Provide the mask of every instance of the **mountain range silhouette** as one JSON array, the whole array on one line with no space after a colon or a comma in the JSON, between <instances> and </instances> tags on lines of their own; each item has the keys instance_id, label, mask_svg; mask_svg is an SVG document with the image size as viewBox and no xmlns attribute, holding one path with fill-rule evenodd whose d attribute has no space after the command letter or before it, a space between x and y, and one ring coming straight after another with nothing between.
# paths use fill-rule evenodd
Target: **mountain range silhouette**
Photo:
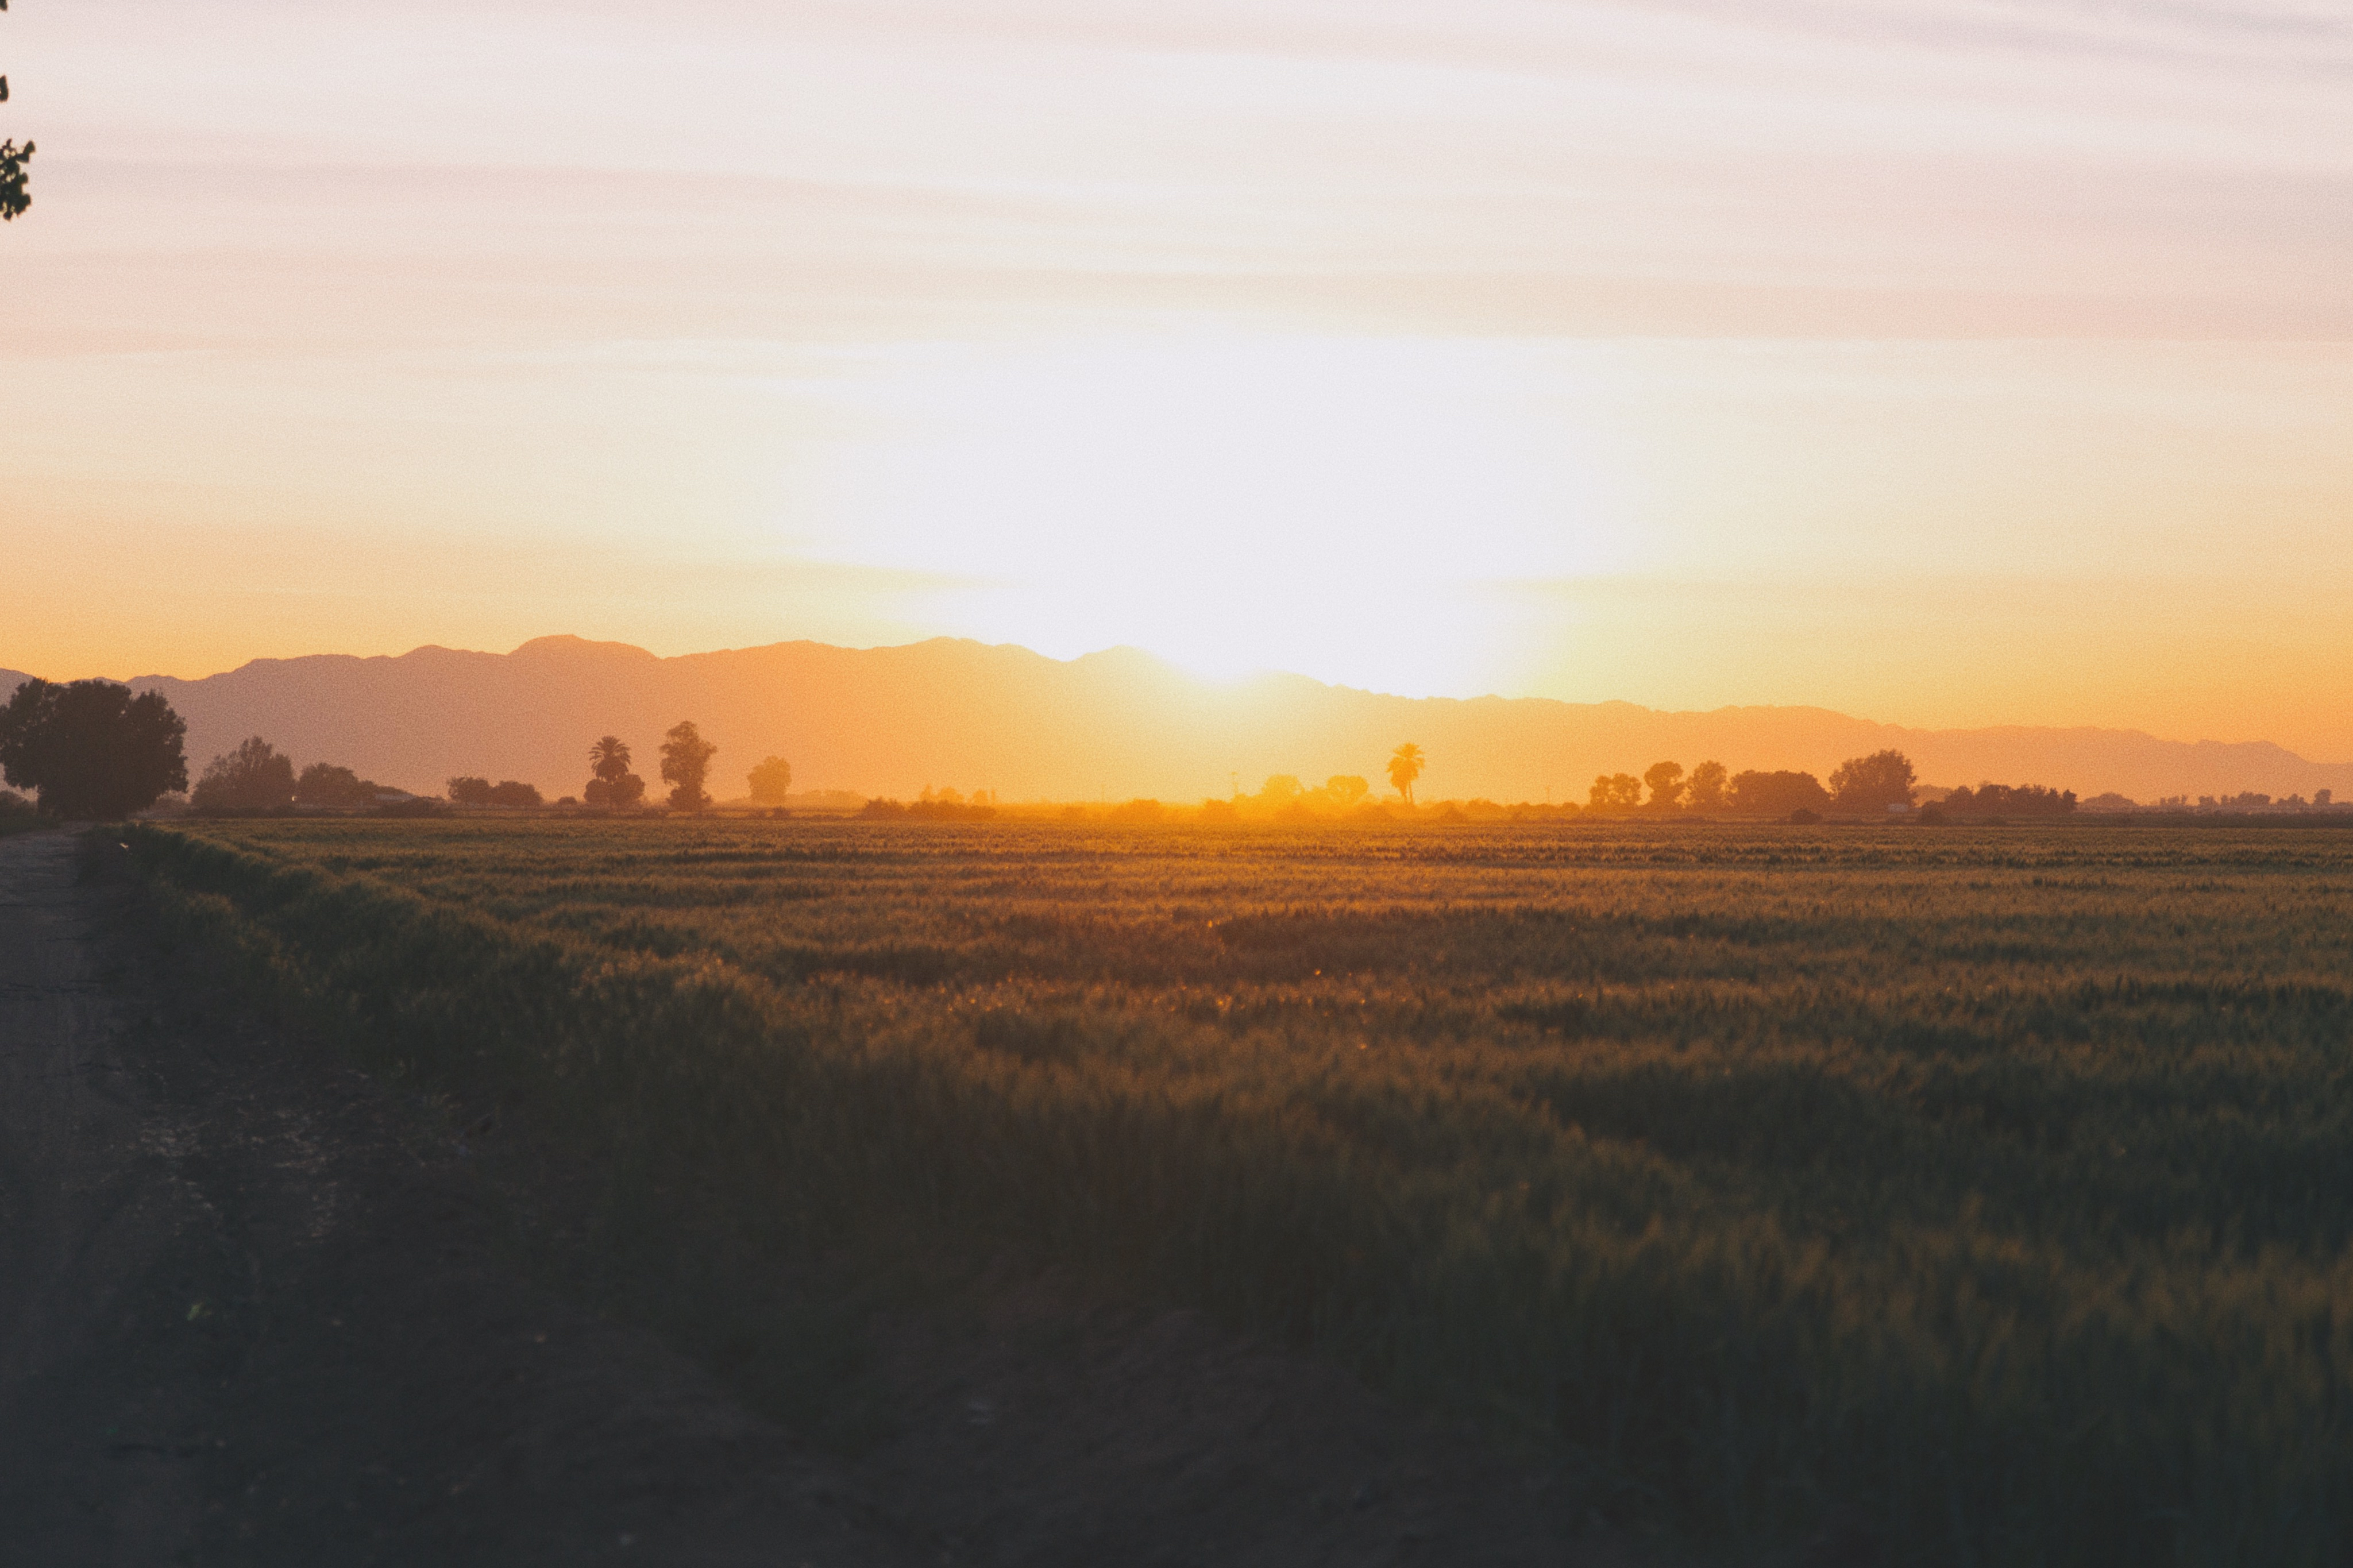
<instances>
[{"instance_id":1,"label":"mountain range silhouette","mask_svg":"<svg viewBox=\"0 0 2353 1568\"><path fill-rule=\"evenodd\" d=\"M1891 746L1907 752L1924 783L1955 785L1988 780L2133 796L2353 794L2353 763L2316 763L2270 742L2176 742L2126 729L2027 727L1933 731L1883 724L1813 707L1749 706L1686 712L1530 698L1406 699L1273 672L1229 683L1197 679L1149 654L1124 647L1063 661L1016 646L946 638L862 650L803 641L663 658L633 646L561 636L533 639L507 655L426 647L395 657L317 656L258 661L198 679L142 676L129 684L163 692L188 721L191 773L248 735L261 734L300 763L333 761L386 784L435 794L453 773L524 780L553 796L580 793L590 742L609 731L631 742L649 778L662 731L689 718L717 745L712 794L740 796L748 768L772 752L792 763L797 787L908 796L926 786L995 789L1003 799L1217 798L1283 773L1314 783L1337 773L1380 780L1381 762L1400 741L1415 741L1430 755L1421 799L1582 800L1596 773L1639 771L1660 759L1826 773L1842 759ZM0 698L25 677L0 669Z\"/></svg>"}]
</instances>

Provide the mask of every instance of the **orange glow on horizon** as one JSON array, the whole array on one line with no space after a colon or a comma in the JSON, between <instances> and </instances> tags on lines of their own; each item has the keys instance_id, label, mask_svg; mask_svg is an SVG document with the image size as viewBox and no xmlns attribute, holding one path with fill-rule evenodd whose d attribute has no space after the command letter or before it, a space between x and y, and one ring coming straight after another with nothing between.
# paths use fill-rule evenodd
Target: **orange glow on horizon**
<instances>
[{"instance_id":1,"label":"orange glow on horizon","mask_svg":"<svg viewBox=\"0 0 2353 1568\"><path fill-rule=\"evenodd\" d=\"M1406 695L1539 694L1677 708L1808 703L1913 725L2108 724L2353 759L2353 653L2339 610L2353 584L2353 241L2332 217L2353 185L2353 41L2289 0L1982 13L1975 5L1607 3L1067 5L637 8L523 0L383 12L232 0L217 7L12 7L0 133L40 138L32 212L0 233L0 550L31 595L0 626L0 666L53 676L208 673L258 657L514 645L559 631L681 653L804 637L866 647L953 634L1073 656L1133 644L1214 678L1271 668Z\"/></svg>"}]
</instances>

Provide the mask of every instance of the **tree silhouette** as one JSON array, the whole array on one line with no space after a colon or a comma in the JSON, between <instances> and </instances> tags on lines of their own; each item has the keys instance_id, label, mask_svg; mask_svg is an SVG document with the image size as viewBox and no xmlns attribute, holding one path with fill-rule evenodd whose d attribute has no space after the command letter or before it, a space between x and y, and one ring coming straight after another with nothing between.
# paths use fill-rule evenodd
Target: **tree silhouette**
<instances>
[{"instance_id":1,"label":"tree silhouette","mask_svg":"<svg viewBox=\"0 0 2353 1568\"><path fill-rule=\"evenodd\" d=\"M1915 792L1915 775L1912 763L1901 751L1888 749L1843 762L1830 776L1829 788L1840 810L1881 814L1892 805L1912 804Z\"/></svg>"},{"instance_id":2,"label":"tree silhouette","mask_svg":"<svg viewBox=\"0 0 2353 1568\"><path fill-rule=\"evenodd\" d=\"M666 732L662 752L661 777L672 785L669 802L672 809L689 811L703 810L711 804L702 788L712 757L717 750L715 744L702 741L693 721L682 721Z\"/></svg>"},{"instance_id":3,"label":"tree silhouette","mask_svg":"<svg viewBox=\"0 0 2353 1568\"><path fill-rule=\"evenodd\" d=\"M634 773L628 773L616 779L592 778L584 788L583 802L588 806L625 810L634 807L642 801L645 791L645 782Z\"/></svg>"},{"instance_id":4,"label":"tree silhouette","mask_svg":"<svg viewBox=\"0 0 2353 1568\"><path fill-rule=\"evenodd\" d=\"M792 779L792 769L785 759L771 754L752 769L747 779L750 795L755 801L769 805L782 805L786 800Z\"/></svg>"},{"instance_id":5,"label":"tree silhouette","mask_svg":"<svg viewBox=\"0 0 2353 1568\"><path fill-rule=\"evenodd\" d=\"M2073 791L2062 792L2034 785L2009 786L1983 782L1973 790L1965 785L1950 792L1939 805L1939 815L2011 816L2056 816L2073 813L2078 805ZM2268 795L2242 795L2224 805L2256 806L2269 805Z\"/></svg>"},{"instance_id":6,"label":"tree silhouette","mask_svg":"<svg viewBox=\"0 0 2353 1568\"><path fill-rule=\"evenodd\" d=\"M1387 763L1386 771L1392 784L1409 806L1413 805L1413 784L1422 775L1426 763L1426 755L1417 744L1409 742L1398 747Z\"/></svg>"},{"instance_id":7,"label":"tree silhouette","mask_svg":"<svg viewBox=\"0 0 2353 1568\"><path fill-rule=\"evenodd\" d=\"M1271 775L1266 779L1255 799L1258 805L1270 810L1278 810L1293 803L1306 793L1303 783L1296 775Z\"/></svg>"},{"instance_id":8,"label":"tree silhouette","mask_svg":"<svg viewBox=\"0 0 2353 1568\"><path fill-rule=\"evenodd\" d=\"M455 805L477 807L491 805L493 785L486 777L462 775L450 777L445 784L446 797Z\"/></svg>"},{"instance_id":9,"label":"tree silhouette","mask_svg":"<svg viewBox=\"0 0 2353 1568\"><path fill-rule=\"evenodd\" d=\"M114 821L152 805L164 792L186 788L187 772L183 747L185 724L159 693L134 694L125 686L96 679L58 684L37 679L23 682L0 711L0 773L7 782L37 791L40 810L53 816Z\"/></svg>"},{"instance_id":10,"label":"tree silhouette","mask_svg":"<svg viewBox=\"0 0 2353 1568\"><path fill-rule=\"evenodd\" d=\"M626 810L638 805L646 791L643 780L630 771L632 756L629 746L615 735L607 734L592 744L589 752L594 776L582 792L585 804L590 806Z\"/></svg>"},{"instance_id":11,"label":"tree silhouette","mask_svg":"<svg viewBox=\"0 0 2353 1568\"><path fill-rule=\"evenodd\" d=\"M291 761L258 735L248 738L228 752L216 756L208 763L192 793L191 803L199 811L267 810L293 804L296 791L296 776Z\"/></svg>"},{"instance_id":12,"label":"tree silhouette","mask_svg":"<svg viewBox=\"0 0 2353 1568\"><path fill-rule=\"evenodd\" d=\"M1589 793L1589 809L1599 812L1631 811L1639 807L1641 801L1641 781L1628 773L1597 775Z\"/></svg>"},{"instance_id":13,"label":"tree silhouette","mask_svg":"<svg viewBox=\"0 0 2353 1568\"><path fill-rule=\"evenodd\" d=\"M1345 809L1360 805L1369 793L1369 785L1363 777L1356 775L1333 775L1327 779L1324 786L1324 794L1337 808Z\"/></svg>"},{"instance_id":14,"label":"tree silhouette","mask_svg":"<svg viewBox=\"0 0 2353 1568\"><path fill-rule=\"evenodd\" d=\"M352 768L321 762L305 766L295 782L296 804L333 808L353 808L375 805L382 786L359 777Z\"/></svg>"},{"instance_id":15,"label":"tree silhouette","mask_svg":"<svg viewBox=\"0 0 2353 1568\"><path fill-rule=\"evenodd\" d=\"M1686 801L1691 809L1709 811L1725 809L1725 791L1728 774L1725 764L1712 760L1703 762L1692 770L1687 785Z\"/></svg>"},{"instance_id":16,"label":"tree silhouette","mask_svg":"<svg viewBox=\"0 0 2353 1568\"><path fill-rule=\"evenodd\" d=\"M1662 811L1672 810L1680 805L1686 786L1683 781L1684 771L1679 763L1663 761L1651 765L1641 777L1651 792L1650 807Z\"/></svg>"},{"instance_id":17,"label":"tree silhouette","mask_svg":"<svg viewBox=\"0 0 2353 1568\"><path fill-rule=\"evenodd\" d=\"M608 734L593 742L589 752L593 775L609 784L628 773L632 760L630 747L617 737Z\"/></svg>"},{"instance_id":18,"label":"tree silhouette","mask_svg":"<svg viewBox=\"0 0 2353 1568\"><path fill-rule=\"evenodd\" d=\"M20 149L12 140L0 142L0 221L10 221L28 209L31 200L27 189L27 166L36 151L35 143L29 141ZM5 76L0 74L0 102L7 101L9 95ZM0 11L7 10L7 0L0 0Z\"/></svg>"},{"instance_id":19,"label":"tree silhouette","mask_svg":"<svg viewBox=\"0 0 2353 1568\"><path fill-rule=\"evenodd\" d=\"M1831 798L1812 773L1790 771L1764 772L1750 770L1733 775L1727 784L1727 805L1736 812L1752 815L1785 816L1799 811L1818 811L1831 804Z\"/></svg>"}]
</instances>

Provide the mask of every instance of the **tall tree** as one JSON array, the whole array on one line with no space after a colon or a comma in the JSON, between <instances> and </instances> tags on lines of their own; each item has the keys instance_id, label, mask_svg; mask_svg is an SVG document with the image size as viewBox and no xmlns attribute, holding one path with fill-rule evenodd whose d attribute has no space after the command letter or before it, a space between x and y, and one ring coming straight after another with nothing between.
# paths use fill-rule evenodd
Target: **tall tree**
<instances>
[{"instance_id":1,"label":"tall tree","mask_svg":"<svg viewBox=\"0 0 2353 1568\"><path fill-rule=\"evenodd\" d=\"M1685 790L1684 771L1680 763L1663 761L1651 765L1641 777L1651 792L1650 805L1654 810L1670 811L1680 805Z\"/></svg>"},{"instance_id":2,"label":"tall tree","mask_svg":"<svg viewBox=\"0 0 2353 1568\"><path fill-rule=\"evenodd\" d=\"M702 788L712 757L717 750L715 744L703 741L692 721L682 721L666 732L662 753L661 777L672 786L669 801L673 810L702 811L711 804Z\"/></svg>"},{"instance_id":3,"label":"tall tree","mask_svg":"<svg viewBox=\"0 0 2353 1568\"><path fill-rule=\"evenodd\" d=\"M0 142L0 221L10 221L28 209L31 200L27 188L27 167L36 151L35 143L28 140L20 150L12 140ZM9 96L6 78L0 74L0 102L5 102ZM7 10L7 0L0 0L0 11Z\"/></svg>"},{"instance_id":4,"label":"tall tree","mask_svg":"<svg viewBox=\"0 0 2353 1568\"><path fill-rule=\"evenodd\" d=\"M113 821L152 805L164 792L186 788L188 780L184 751L185 722L159 693L134 694L125 686L95 679L59 685L37 679L24 682L0 710L0 773L8 783L37 791L40 810L52 816Z\"/></svg>"},{"instance_id":5,"label":"tall tree","mask_svg":"<svg viewBox=\"0 0 2353 1568\"><path fill-rule=\"evenodd\" d=\"M1421 775L1426 766L1426 755L1417 744L1409 742L1397 748L1388 762L1386 770L1392 784L1409 806L1413 805L1413 784Z\"/></svg>"}]
</instances>

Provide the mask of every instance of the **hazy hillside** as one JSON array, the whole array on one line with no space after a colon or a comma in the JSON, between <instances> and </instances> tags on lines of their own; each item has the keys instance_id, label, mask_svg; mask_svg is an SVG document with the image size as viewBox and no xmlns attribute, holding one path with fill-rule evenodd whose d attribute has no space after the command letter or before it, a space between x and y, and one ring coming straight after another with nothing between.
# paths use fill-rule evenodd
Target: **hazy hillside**
<instances>
[{"instance_id":1,"label":"hazy hillside","mask_svg":"<svg viewBox=\"0 0 2353 1568\"><path fill-rule=\"evenodd\" d=\"M188 720L193 766L259 732L298 759L341 761L386 784L436 792L453 773L527 780L553 796L581 788L588 743L608 731L630 742L650 783L661 731L689 717L717 744L716 794L740 794L747 768L771 752L792 761L797 786L909 795L927 784L997 790L1008 798L1203 798L1284 772L1314 782L1338 772L1379 779L1380 762L1399 741L1415 740L1430 754L1425 797L1582 798L1597 772L1637 771L1660 758L1826 773L1842 758L1889 745L1906 751L1927 783L2036 782L2090 795L2111 789L2144 800L2178 794L2353 792L2353 764L2316 764L2270 743L2177 743L2136 731L2087 729L1909 730L1809 708L1736 708L1693 713L1533 699L1409 700L1273 674L1230 686L1198 681L1132 648L1059 662L1019 647L945 639L862 651L803 641L663 659L632 647L558 637L538 639L505 655L425 647L396 657L265 659L195 681L149 676L132 684L163 691ZM0 691L23 678L0 671Z\"/></svg>"}]
</instances>

